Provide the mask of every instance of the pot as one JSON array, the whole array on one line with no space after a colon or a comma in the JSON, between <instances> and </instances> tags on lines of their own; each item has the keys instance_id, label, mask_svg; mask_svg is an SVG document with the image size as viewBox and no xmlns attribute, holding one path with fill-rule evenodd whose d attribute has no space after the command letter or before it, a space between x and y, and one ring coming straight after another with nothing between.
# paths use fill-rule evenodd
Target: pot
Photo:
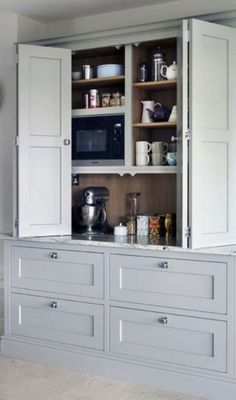
<instances>
[{"instance_id":1,"label":"pot","mask_svg":"<svg viewBox=\"0 0 236 400\"><path fill-rule=\"evenodd\" d=\"M169 120L169 118L171 111L166 107L159 103L156 103L154 109L155 110L147 109L147 110L152 121L155 122L165 122Z\"/></svg>"}]
</instances>

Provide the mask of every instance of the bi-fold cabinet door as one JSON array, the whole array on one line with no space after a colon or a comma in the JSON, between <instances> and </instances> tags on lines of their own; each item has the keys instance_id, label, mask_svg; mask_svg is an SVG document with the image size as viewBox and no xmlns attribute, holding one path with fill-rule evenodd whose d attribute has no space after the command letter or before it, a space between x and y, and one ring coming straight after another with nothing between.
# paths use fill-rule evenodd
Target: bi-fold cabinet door
<instances>
[{"instance_id":1,"label":"bi-fold cabinet door","mask_svg":"<svg viewBox=\"0 0 236 400\"><path fill-rule=\"evenodd\" d=\"M178 195L183 198L180 206L182 210L183 224L187 219L191 234L188 246L193 248L235 243L236 237L236 214L234 210L236 201L236 172L235 161L236 139L235 131L236 127L236 35L235 29L193 19L188 22L184 21L182 33L182 64L183 69L182 90L182 134L183 152L181 177L182 185ZM184 243L184 224L183 227L183 245ZM189 140L186 146L186 135ZM186 156L188 151L188 163Z\"/></svg>"},{"instance_id":2,"label":"bi-fold cabinet door","mask_svg":"<svg viewBox=\"0 0 236 400\"><path fill-rule=\"evenodd\" d=\"M18 126L17 149L17 191L18 189L16 216L17 236L36 236L66 234L71 234L71 51L67 49L55 48L27 45L18 45Z\"/></svg>"}]
</instances>

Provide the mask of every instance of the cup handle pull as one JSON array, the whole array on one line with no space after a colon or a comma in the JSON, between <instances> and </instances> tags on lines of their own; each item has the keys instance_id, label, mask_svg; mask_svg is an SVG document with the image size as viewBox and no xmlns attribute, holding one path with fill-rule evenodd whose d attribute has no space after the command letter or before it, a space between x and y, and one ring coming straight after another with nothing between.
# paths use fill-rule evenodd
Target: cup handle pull
<instances>
[{"instance_id":1,"label":"cup handle pull","mask_svg":"<svg viewBox=\"0 0 236 400\"><path fill-rule=\"evenodd\" d=\"M166 78L167 68L167 66L166 65L162 65L161 67L160 74L164 77ZM164 69L166 69L166 71L164 74Z\"/></svg>"},{"instance_id":2,"label":"cup handle pull","mask_svg":"<svg viewBox=\"0 0 236 400\"><path fill-rule=\"evenodd\" d=\"M146 164L147 166L150 160L150 158L148 154L146 154Z\"/></svg>"},{"instance_id":3,"label":"cup handle pull","mask_svg":"<svg viewBox=\"0 0 236 400\"><path fill-rule=\"evenodd\" d=\"M169 148L168 143L165 142L164 141L163 146L164 153L168 152L168 146Z\"/></svg>"}]
</instances>

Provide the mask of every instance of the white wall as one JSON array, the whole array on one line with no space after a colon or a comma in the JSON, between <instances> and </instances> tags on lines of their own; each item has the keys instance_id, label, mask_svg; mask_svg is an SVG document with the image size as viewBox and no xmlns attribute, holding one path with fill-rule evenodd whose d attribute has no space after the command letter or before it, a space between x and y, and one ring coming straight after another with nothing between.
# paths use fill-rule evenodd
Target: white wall
<instances>
[{"instance_id":1,"label":"white wall","mask_svg":"<svg viewBox=\"0 0 236 400\"><path fill-rule=\"evenodd\" d=\"M2 103L0 106L0 232L12 232L12 174L13 170L12 165L12 157L14 145L14 139L16 131L16 75L15 52L15 48L14 44L17 40L17 16L13 14L0 15L0 86L2 89ZM3 243L0 239L0 333L2 332L3 326Z\"/></svg>"}]
</instances>

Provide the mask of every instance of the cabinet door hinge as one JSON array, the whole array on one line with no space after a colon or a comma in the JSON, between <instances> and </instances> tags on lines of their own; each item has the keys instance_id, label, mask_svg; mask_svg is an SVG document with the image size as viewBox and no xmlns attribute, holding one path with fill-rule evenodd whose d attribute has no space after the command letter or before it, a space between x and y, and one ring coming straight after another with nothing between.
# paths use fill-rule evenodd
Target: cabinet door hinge
<instances>
[{"instance_id":1,"label":"cabinet door hinge","mask_svg":"<svg viewBox=\"0 0 236 400\"><path fill-rule=\"evenodd\" d=\"M18 229L19 225L19 221L16 217L14 224L15 228Z\"/></svg>"},{"instance_id":2,"label":"cabinet door hinge","mask_svg":"<svg viewBox=\"0 0 236 400\"><path fill-rule=\"evenodd\" d=\"M189 141L190 139L191 134L191 130L189 129L184 133L185 139Z\"/></svg>"},{"instance_id":3,"label":"cabinet door hinge","mask_svg":"<svg viewBox=\"0 0 236 400\"><path fill-rule=\"evenodd\" d=\"M15 144L18 148L19 144L19 136L16 136L15 139Z\"/></svg>"},{"instance_id":4,"label":"cabinet door hinge","mask_svg":"<svg viewBox=\"0 0 236 400\"><path fill-rule=\"evenodd\" d=\"M189 226L188 225L185 229L185 237L190 238L191 238L191 227Z\"/></svg>"},{"instance_id":5,"label":"cabinet door hinge","mask_svg":"<svg viewBox=\"0 0 236 400\"><path fill-rule=\"evenodd\" d=\"M187 30L185 33L185 38L186 42L190 42L191 38L191 34L190 30Z\"/></svg>"}]
</instances>

